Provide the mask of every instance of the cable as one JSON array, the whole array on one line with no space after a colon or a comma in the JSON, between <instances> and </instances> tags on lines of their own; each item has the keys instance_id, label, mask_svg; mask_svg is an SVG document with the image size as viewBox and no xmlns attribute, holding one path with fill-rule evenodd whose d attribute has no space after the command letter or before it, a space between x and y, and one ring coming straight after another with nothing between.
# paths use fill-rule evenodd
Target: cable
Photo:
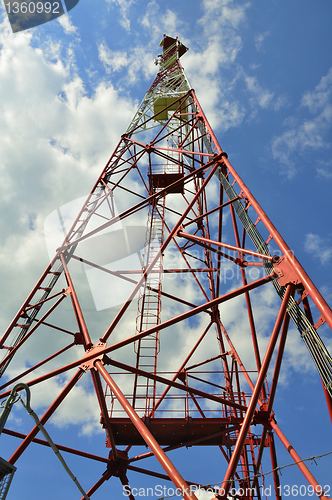
<instances>
[{"instance_id":1,"label":"cable","mask_svg":"<svg viewBox=\"0 0 332 500\"><path fill-rule=\"evenodd\" d=\"M8 416L10 411L13 404L20 400L22 404L34 420L39 430L42 432L53 451L61 463L64 468L86 500L90 500L90 497L87 495L82 487L67 465L59 450L54 443L46 430L40 421L37 415L32 409L30 405L30 398L31 396L29 387L23 383L19 383L14 386L11 392L9 397L6 401L3 412L4 416L1 415L4 424ZM26 402L25 404L20 394L14 395L19 388L23 388L26 392Z\"/></svg>"}]
</instances>

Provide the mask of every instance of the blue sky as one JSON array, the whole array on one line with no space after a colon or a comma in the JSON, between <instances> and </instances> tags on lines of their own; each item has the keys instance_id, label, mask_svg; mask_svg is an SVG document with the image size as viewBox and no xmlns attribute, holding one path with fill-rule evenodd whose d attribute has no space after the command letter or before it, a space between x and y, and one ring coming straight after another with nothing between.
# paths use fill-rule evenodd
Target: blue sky
<instances>
[{"instance_id":1,"label":"blue sky","mask_svg":"<svg viewBox=\"0 0 332 500\"><path fill-rule=\"evenodd\" d=\"M178 37L191 50L181 59L186 73L221 144L230 160L326 299L331 304L332 233L329 204L332 180L331 137L332 124L331 2L327 0L254 0L250 1L223 0L151 2L126 0L81 0L70 14L22 33L12 34L4 8L1 4L0 47L0 194L0 221L1 331L5 328L48 262L43 222L57 208L88 193L157 73L152 59L161 51L158 46L164 33ZM288 345L287 369L278 390L276 405L277 421L303 458L331 452L331 429L320 382L309 356L293 334ZM81 498L49 451L32 446L17 464L18 469L8 496L10 500L25 498ZM94 423L95 413L83 408L78 422L73 421L71 409L88 396L82 385L76 398L48 428L54 440L75 446L79 435L82 449L105 456L104 438ZM173 459L181 464L183 475L211 483L223 480L216 468L207 468L188 459L185 450ZM106 469L103 464L91 464L69 457L69 462L81 483L88 489ZM331 455L309 466L320 482L328 485L332 462ZM110 480L93 498L123 497L118 482ZM294 466L281 472L284 484L306 484ZM32 427L28 417L21 411L13 415L13 424L24 431ZM8 459L16 443L1 435L1 456ZM31 402L33 410L42 412L47 396L39 392ZM292 462L287 452L278 444L279 465ZM132 475L132 483L137 486L155 484ZM332 342L323 326L322 335L331 352Z\"/></svg>"}]
</instances>

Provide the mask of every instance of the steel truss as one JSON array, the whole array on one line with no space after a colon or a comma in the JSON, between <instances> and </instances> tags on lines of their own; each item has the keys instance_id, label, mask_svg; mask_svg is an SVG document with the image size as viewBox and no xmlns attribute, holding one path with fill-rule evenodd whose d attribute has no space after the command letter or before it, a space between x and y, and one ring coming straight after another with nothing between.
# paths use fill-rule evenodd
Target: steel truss
<instances>
[{"instance_id":1,"label":"steel truss","mask_svg":"<svg viewBox=\"0 0 332 500\"><path fill-rule=\"evenodd\" d=\"M294 323L308 348L322 380L329 410L332 416L332 360L318 333L319 327L326 322L332 328L332 311L233 167L219 144L178 60L187 50L178 40L164 36L157 76L54 257L21 307L0 342L5 354L0 366L3 379L1 398L7 397L13 384L21 380L32 388L77 369L40 420L44 426L82 377L91 377L110 453L106 458L57 444L58 449L106 464L106 471L86 494L91 497L110 477L118 477L131 498L129 479L132 471L172 482L186 500L197 498L190 486L207 487L184 478L170 460L168 451L192 446L193 453L202 446L217 447L224 465L221 488L215 489L215 498L229 498L231 488L240 488L244 493L231 498L261 498L259 477L264 459L269 456L271 469L277 469L274 435L281 440L311 486L318 487L317 482L275 422L273 407L290 320ZM17 373L13 368L19 352L28 353L31 340L41 338L49 332L57 340L58 350L53 351L51 341L43 351L46 355ZM274 288L280 298L272 323L256 321L256 310L262 311L258 294ZM4 432L23 440L8 461L14 465L30 443L48 444L36 437L39 429L35 426L27 436L7 428ZM153 454L159 462L165 473L135 466ZM97 308L108 311L105 325L90 311L93 299ZM279 472L273 471L275 498L281 498ZM151 451L136 454L135 446L146 444ZM86 276L93 296L87 299ZM266 351L260 345L260 338L268 339ZM127 294L121 305L118 301L124 289ZM77 358L77 348L82 349L82 355ZM327 498L322 491L319 498Z\"/></svg>"}]
</instances>

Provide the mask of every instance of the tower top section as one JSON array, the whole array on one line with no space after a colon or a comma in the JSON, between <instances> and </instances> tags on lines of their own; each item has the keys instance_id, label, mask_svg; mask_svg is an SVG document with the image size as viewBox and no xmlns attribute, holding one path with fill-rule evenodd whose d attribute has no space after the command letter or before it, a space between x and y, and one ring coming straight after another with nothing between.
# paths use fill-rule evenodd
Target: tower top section
<instances>
[{"instance_id":1,"label":"tower top section","mask_svg":"<svg viewBox=\"0 0 332 500\"><path fill-rule=\"evenodd\" d=\"M159 62L160 69L161 71L171 66L177 60L189 50L188 48L179 41L177 37L173 38L166 35L164 37L160 44L163 49L162 55L159 55L156 61L157 65Z\"/></svg>"}]
</instances>

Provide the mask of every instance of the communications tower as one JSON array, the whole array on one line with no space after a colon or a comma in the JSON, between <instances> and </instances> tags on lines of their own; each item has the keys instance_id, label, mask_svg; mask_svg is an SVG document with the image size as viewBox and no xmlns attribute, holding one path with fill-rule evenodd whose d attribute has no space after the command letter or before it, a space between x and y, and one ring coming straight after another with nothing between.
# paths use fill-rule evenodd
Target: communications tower
<instances>
[{"instance_id":1,"label":"communications tower","mask_svg":"<svg viewBox=\"0 0 332 500\"><path fill-rule=\"evenodd\" d=\"M320 376L329 411L332 416L332 360L319 335L319 328L325 323L332 327L332 311L238 174L221 148L179 61L188 49L178 40L165 35L161 44L162 50L156 61L159 69L154 81L62 242L58 243L54 256L1 339L1 399L8 397L14 384L18 393L27 386L31 392L31 406L36 388L60 377L66 382L54 401L26 436L7 427L2 431L22 440L11 457L4 457L10 466L19 466L19 458L31 443L50 444L36 436L83 378L90 382L106 438L105 456L97 457L80 449L57 444L57 450L102 463L100 478L92 482L82 498L88 498L101 489L111 499L111 482L120 481L129 499L135 499L132 478L137 473L171 483L185 500L201 498L195 487L211 491L210 462L218 460L220 478L211 495L215 499L227 498L262 499L263 466L273 472L273 497L279 500L282 492L275 447L276 440L282 442L306 480L323 500L328 498L277 424L273 409L289 325L294 324L307 347ZM172 459L185 448L195 461L204 456L205 483L200 482ZM272 320L264 315L262 296L275 293L277 304ZM42 343L42 355L37 362L24 362L30 352ZM68 221L54 218L54 230ZM150 467L153 455L163 469Z\"/></svg>"}]
</instances>

